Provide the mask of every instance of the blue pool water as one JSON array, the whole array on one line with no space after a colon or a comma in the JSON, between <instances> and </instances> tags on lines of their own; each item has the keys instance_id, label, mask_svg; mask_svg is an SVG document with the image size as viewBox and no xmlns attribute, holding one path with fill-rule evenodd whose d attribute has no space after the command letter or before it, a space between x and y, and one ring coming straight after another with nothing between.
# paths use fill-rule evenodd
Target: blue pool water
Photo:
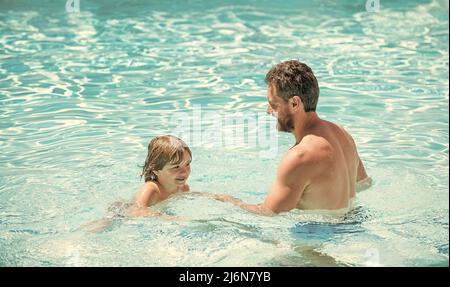
<instances>
[{"instance_id":1,"label":"blue pool water","mask_svg":"<svg viewBox=\"0 0 450 287\"><path fill-rule=\"evenodd\" d=\"M381 1L379 13L366 12L365 1L184 1L80 1L80 13L67 13L64 1L24 1L2 0L0 8L0 266L142 266L448 266L449 224L449 16L446 1ZM361 156L374 182L373 187L357 195L355 209L346 214L315 213L296 211L269 218L253 215L227 204L192 195L178 196L157 206L159 210L189 219L185 221L172 221L159 218L120 220L104 233L92 234L78 230L81 224L104 217L108 206L118 200L131 198L142 183L139 177L149 139L157 135L174 133L179 127L170 120L174 113L184 113L187 121L193 119L196 106L218 116L236 113L259 113L266 108L264 75L272 65L287 59L301 59L313 68L321 88L318 112L321 117L344 125L354 137ZM274 178L278 161L294 142L289 134L277 134L275 151L268 157L260 156L261 146L238 143L230 146L191 142L194 158L190 183L192 190L227 193L253 203L263 200ZM204 130L215 121L205 119ZM258 136L245 129L249 138Z\"/></svg>"}]
</instances>

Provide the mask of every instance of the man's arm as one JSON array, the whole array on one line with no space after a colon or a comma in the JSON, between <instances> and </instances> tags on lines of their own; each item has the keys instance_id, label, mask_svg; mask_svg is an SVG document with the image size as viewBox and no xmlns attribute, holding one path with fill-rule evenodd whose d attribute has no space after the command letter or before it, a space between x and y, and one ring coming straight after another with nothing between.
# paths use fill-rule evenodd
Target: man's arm
<instances>
[{"instance_id":1,"label":"man's arm","mask_svg":"<svg viewBox=\"0 0 450 287\"><path fill-rule=\"evenodd\" d=\"M268 195L263 204L248 204L238 199L228 195L216 195L214 198L218 200L231 203L253 213L270 216L282 212L289 211L297 207L297 205L308 183L308 179L312 168L306 155L301 151L295 151L289 152L281 162L278 169L276 179Z\"/></svg>"},{"instance_id":2,"label":"man's arm","mask_svg":"<svg viewBox=\"0 0 450 287\"><path fill-rule=\"evenodd\" d=\"M348 139L351 143L356 152L356 156L358 161L357 173L357 177L356 179L357 189L359 184L365 182L363 183L371 182L371 180L368 176L362 161L359 156L358 151L355 140L353 138L344 128L338 125L338 126Z\"/></svg>"},{"instance_id":3,"label":"man's arm","mask_svg":"<svg viewBox=\"0 0 450 287\"><path fill-rule=\"evenodd\" d=\"M241 208L253 213L262 215L271 216L276 214L271 210L265 207L264 204L248 204L239 199L229 195L223 194L211 194L210 198L224 202L228 202L233 204Z\"/></svg>"},{"instance_id":4,"label":"man's arm","mask_svg":"<svg viewBox=\"0 0 450 287\"><path fill-rule=\"evenodd\" d=\"M364 190L367 189L372 186L372 180L367 174L363 164L361 160L358 155L359 161L358 167L357 174L356 191L359 192Z\"/></svg>"},{"instance_id":5,"label":"man's arm","mask_svg":"<svg viewBox=\"0 0 450 287\"><path fill-rule=\"evenodd\" d=\"M366 172L365 168L361 160L358 155L359 160L357 174L357 182L359 182L368 178L368 176Z\"/></svg>"},{"instance_id":6,"label":"man's arm","mask_svg":"<svg viewBox=\"0 0 450 287\"><path fill-rule=\"evenodd\" d=\"M193 191L195 192L190 192L191 195L195 195L202 196L212 199L224 202L232 203L233 204L254 213L264 214L269 216L274 214L271 210L267 210L263 209L262 205L248 204L239 199L227 194L218 194L209 192L197 191Z\"/></svg>"},{"instance_id":7,"label":"man's arm","mask_svg":"<svg viewBox=\"0 0 450 287\"><path fill-rule=\"evenodd\" d=\"M305 189L309 183L309 179L311 174L315 168L312 164L311 159L307 153L300 148L290 151L280 163L277 173L276 179L270 191L263 204L264 208L268 209L275 213L284 212L289 211L297 207L298 204Z\"/></svg>"}]
</instances>

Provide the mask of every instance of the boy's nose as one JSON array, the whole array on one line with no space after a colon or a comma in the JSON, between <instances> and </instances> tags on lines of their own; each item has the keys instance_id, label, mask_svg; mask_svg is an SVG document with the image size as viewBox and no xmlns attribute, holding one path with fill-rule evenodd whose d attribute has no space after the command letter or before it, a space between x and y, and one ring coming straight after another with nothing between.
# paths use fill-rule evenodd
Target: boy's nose
<instances>
[{"instance_id":1,"label":"boy's nose","mask_svg":"<svg viewBox=\"0 0 450 287\"><path fill-rule=\"evenodd\" d=\"M181 167L180 173L181 175L185 175L189 173L189 167L183 167L182 169Z\"/></svg>"},{"instance_id":2,"label":"boy's nose","mask_svg":"<svg viewBox=\"0 0 450 287\"><path fill-rule=\"evenodd\" d=\"M271 115L272 113L273 115L273 110L271 106L269 105L268 104L267 110L267 114Z\"/></svg>"}]
</instances>

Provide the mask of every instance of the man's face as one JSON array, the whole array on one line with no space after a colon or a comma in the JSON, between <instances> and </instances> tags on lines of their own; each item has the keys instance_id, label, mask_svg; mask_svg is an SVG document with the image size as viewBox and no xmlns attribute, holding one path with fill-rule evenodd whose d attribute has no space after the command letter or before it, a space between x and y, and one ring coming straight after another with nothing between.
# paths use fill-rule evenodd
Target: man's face
<instances>
[{"instance_id":1,"label":"man's face","mask_svg":"<svg viewBox=\"0 0 450 287\"><path fill-rule=\"evenodd\" d=\"M291 110L289 108L289 101L287 102L283 99L277 95L276 89L273 85L269 84L268 87L268 94L267 98L269 103L268 106L267 113L272 115L276 117L278 122L277 127L278 131L287 132L292 132L294 129L293 115Z\"/></svg>"}]
</instances>

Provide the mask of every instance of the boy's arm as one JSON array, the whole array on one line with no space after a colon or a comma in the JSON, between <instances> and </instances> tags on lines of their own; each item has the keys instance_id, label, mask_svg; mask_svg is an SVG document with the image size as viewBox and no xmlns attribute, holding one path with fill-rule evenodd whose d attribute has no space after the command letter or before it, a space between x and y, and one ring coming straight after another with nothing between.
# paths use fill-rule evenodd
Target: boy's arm
<instances>
[{"instance_id":1,"label":"boy's arm","mask_svg":"<svg viewBox=\"0 0 450 287\"><path fill-rule=\"evenodd\" d=\"M150 208L138 206L139 205L136 205L129 209L129 215L133 217L151 217L164 215L161 212L152 210Z\"/></svg>"},{"instance_id":2,"label":"boy's arm","mask_svg":"<svg viewBox=\"0 0 450 287\"><path fill-rule=\"evenodd\" d=\"M190 219L186 217L180 216L176 216L168 215L158 211L153 210L150 208L140 207L136 205L129 210L129 215L132 217L157 217L160 219L171 221L190 221Z\"/></svg>"},{"instance_id":3,"label":"boy's arm","mask_svg":"<svg viewBox=\"0 0 450 287\"><path fill-rule=\"evenodd\" d=\"M162 215L163 214L157 211L154 211L148 208L158 202L158 188L155 184L151 183L146 183L139 191L136 196L135 200L135 204L129 209L129 215L136 217L149 217Z\"/></svg>"}]
</instances>

